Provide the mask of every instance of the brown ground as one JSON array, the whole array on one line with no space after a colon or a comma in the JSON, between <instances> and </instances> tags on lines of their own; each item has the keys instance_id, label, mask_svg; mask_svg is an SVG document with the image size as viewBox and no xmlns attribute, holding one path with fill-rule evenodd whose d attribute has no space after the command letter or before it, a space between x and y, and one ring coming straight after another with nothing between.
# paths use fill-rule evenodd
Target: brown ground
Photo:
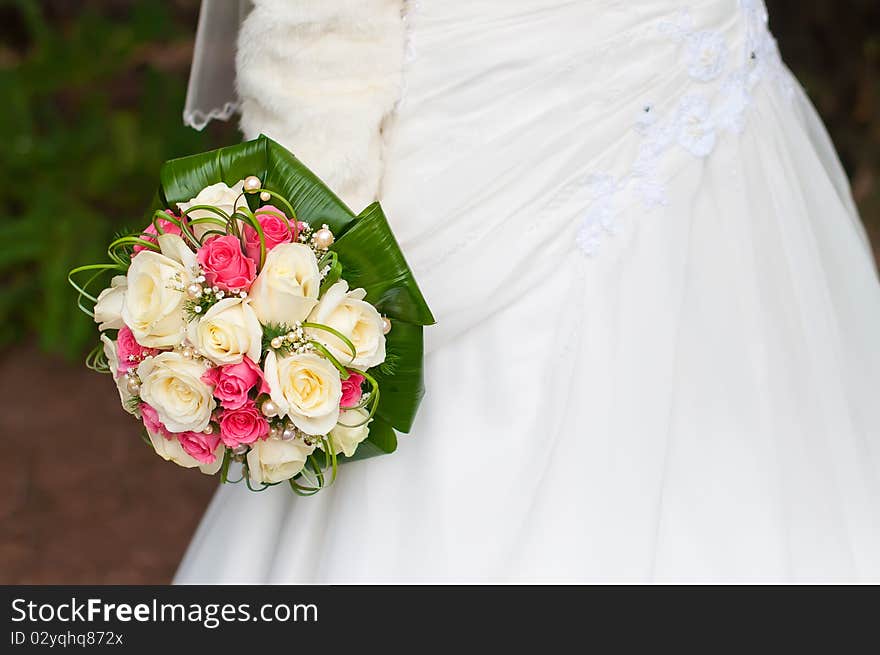
<instances>
[{"instance_id":1,"label":"brown ground","mask_svg":"<svg viewBox=\"0 0 880 655\"><path fill-rule=\"evenodd\" d=\"M52 360L32 349L7 352L0 360L0 451L7 455L0 458L0 583L137 584L168 583L217 481L158 459L139 438L138 424L121 409L109 376L97 374L79 365ZM44 410L32 398L36 395L44 397Z\"/></svg>"}]
</instances>

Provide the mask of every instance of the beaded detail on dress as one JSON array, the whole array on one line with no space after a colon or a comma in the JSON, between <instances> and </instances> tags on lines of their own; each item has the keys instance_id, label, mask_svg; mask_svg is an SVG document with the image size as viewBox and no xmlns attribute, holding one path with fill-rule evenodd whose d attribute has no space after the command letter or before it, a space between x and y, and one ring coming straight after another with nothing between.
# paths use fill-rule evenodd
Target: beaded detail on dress
<instances>
[{"instance_id":1,"label":"beaded detail on dress","mask_svg":"<svg viewBox=\"0 0 880 655\"><path fill-rule=\"evenodd\" d=\"M617 208L634 200L648 210L668 205L667 185L661 174L661 165L667 155L680 148L698 159L710 156L723 133L743 133L754 88L765 80L773 83L789 98L794 92L793 84L783 64L774 38L768 29L768 15L763 0L739 0L739 9L745 32L743 52L734 53L721 33L713 30L697 30L690 11L685 9L659 22L657 31L679 43L680 62L693 82L691 87L671 110L661 113L650 101L636 108L633 128L640 137L637 153L627 172L618 178L604 171L592 175L586 184L592 200L583 218L576 237L578 245L588 256L596 252L604 236L615 233ZM731 59L736 62L734 68L725 74Z\"/></svg>"}]
</instances>

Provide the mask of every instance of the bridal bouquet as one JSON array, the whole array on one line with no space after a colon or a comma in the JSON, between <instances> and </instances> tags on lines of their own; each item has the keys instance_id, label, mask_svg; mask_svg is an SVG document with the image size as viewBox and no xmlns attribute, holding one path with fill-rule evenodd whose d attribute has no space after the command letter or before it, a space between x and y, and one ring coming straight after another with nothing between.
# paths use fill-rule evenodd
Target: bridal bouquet
<instances>
[{"instance_id":1,"label":"bridal bouquet","mask_svg":"<svg viewBox=\"0 0 880 655\"><path fill-rule=\"evenodd\" d=\"M265 137L235 146L167 162L162 168L158 202L143 230L117 237L108 247L109 262L82 266L71 271L70 281L79 294L79 306L97 322L101 343L89 354L87 365L113 376L124 409L142 422L144 439L162 459L228 480L232 461L241 463L241 478L254 491L285 482L298 494L309 495L332 483L342 462L395 451L396 431L408 432L422 396L422 326L434 322L378 203L356 216L288 151Z\"/></svg>"}]
</instances>

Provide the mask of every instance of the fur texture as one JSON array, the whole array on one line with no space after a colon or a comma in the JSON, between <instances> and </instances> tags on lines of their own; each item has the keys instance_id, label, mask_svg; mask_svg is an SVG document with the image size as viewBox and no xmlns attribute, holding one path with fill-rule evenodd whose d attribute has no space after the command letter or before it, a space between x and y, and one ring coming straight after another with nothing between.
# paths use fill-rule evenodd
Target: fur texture
<instances>
[{"instance_id":1,"label":"fur texture","mask_svg":"<svg viewBox=\"0 0 880 655\"><path fill-rule=\"evenodd\" d=\"M382 128L400 95L405 39L401 0L255 0L253 9L240 29L236 62L238 91L242 104L241 128L247 139L263 133L288 148L326 182L356 212L376 199L381 180L383 148Z\"/></svg>"}]
</instances>

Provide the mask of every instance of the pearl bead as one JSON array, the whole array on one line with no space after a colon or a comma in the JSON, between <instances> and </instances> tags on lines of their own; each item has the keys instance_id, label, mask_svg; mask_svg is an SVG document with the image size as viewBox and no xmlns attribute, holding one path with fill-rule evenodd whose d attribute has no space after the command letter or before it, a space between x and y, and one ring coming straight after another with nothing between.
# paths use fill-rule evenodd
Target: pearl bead
<instances>
[{"instance_id":1,"label":"pearl bead","mask_svg":"<svg viewBox=\"0 0 880 655\"><path fill-rule=\"evenodd\" d=\"M243 187L245 191L249 193L253 193L259 190L262 184L259 178L252 175L247 177L244 181Z\"/></svg>"},{"instance_id":2,"label":"pearl bead","mask_svg":"<svg viewBox=\"0 0 880 655\"><path fill-rule=\"evenodd\" d=\"M281 435L281 440L286 441L290 441L296 438L297 434L295 428L291 427L286 427L283 431Z\"/></svg>"},{"instance_id":3,"label":"pearl bead","mask_svg":"<svg viewBox=\"0 0 880 655\"><path fill-rule=\"evenodd\" d=\"M268 191L264 191L260 193L260 198L263 202L267 202L271 199L271 195Z\"/></svg>"},{"instance_id":4,"label":"pearl bead","mask_svg":"<svg viewBox=\"0 0 880 655\"><path fill-rule=\"evenodd\" d=\"M193 283L188 285L186 289L186 294L189 299L195 300L201 298L203 294L203 289L201 285L197 283Z\"/></svg>"},{"instance_id":5,"label":"pearl bead","mask_svg":"<svg viewBox=\"0 0 880 655\"><path fill-rule=\"evenodd\" d=\"M214 429L212 425L208 423L208 426L204 429L203 433L209 435L213 433Z\"/></svg>"},{"instance_id":6,"label":"pearl bead","mask_svg":"<svg viewBox=\"0 0 880 655\"><path fill-rule=\"evenodd\" d=\"M281 427L277 425L271 425L269 432L269 438L276 439L280 439L282 435L283 431Z\"/></svg>"},{"instance_id":7,"label":"pearl bead","mask_svg":"<svg viewBox=\"0 0 880 655\"><path fill-rule=\"evenodd\" d=\"M133 395L138 395L141 385L139 380L135 377L127 376L126 386L127 390Z\"/></svg>"},{"instance_id":8,"label":"pearl bead","mask_svg":"<svg viewBox=\"0 0 880 655\"><path fill-rule=\"evenodd\" d=\"M239 445L232 450L233 454L238 456L243 455L247 453L249 449L248 446L244 445Z\"/></svg>"},{"instance_id":9,"label":"pearl bead","mask_svg":"<svg viewBox=\"0 0 880 655\"><path fill-rule=\"evenodd\" d=\"M283 342L281 337L275 337L271 340L270 344L273 349L277 349L281 347Z\"/></svg>"},{"instance_id":10,"label":"pearl bead","mask_svg":"<svg viewBox=\"0 0 880 655\"><path fill-rule=\"evenodd\" d=\"M392 326L391 321L388 317L383 316L382 318L383 334L388 334L391 330Z\"/></svg>"},{"instance_id":11,"label":"pearl bead","mask_svg":"<svg viewBox=\"0 0 880 655\"><path fill-rule=\"evenodd\" d=\"M264 415L268 417L274 417L278 415L278 407L272 400L268 399L261 405L261 410Z\"/></svg>"},{"instance_id":12,"label":"pearl bead","mask_svg":"<svg viewBox=\"0 0 880 655\"><path fill-rule=\"evenodd\" d=\"M330 230L326 228L322 228L315 232L313 239L316 246L320 249L327 249L334 243L334 236Z\"/></svg>"}]
</instances>

